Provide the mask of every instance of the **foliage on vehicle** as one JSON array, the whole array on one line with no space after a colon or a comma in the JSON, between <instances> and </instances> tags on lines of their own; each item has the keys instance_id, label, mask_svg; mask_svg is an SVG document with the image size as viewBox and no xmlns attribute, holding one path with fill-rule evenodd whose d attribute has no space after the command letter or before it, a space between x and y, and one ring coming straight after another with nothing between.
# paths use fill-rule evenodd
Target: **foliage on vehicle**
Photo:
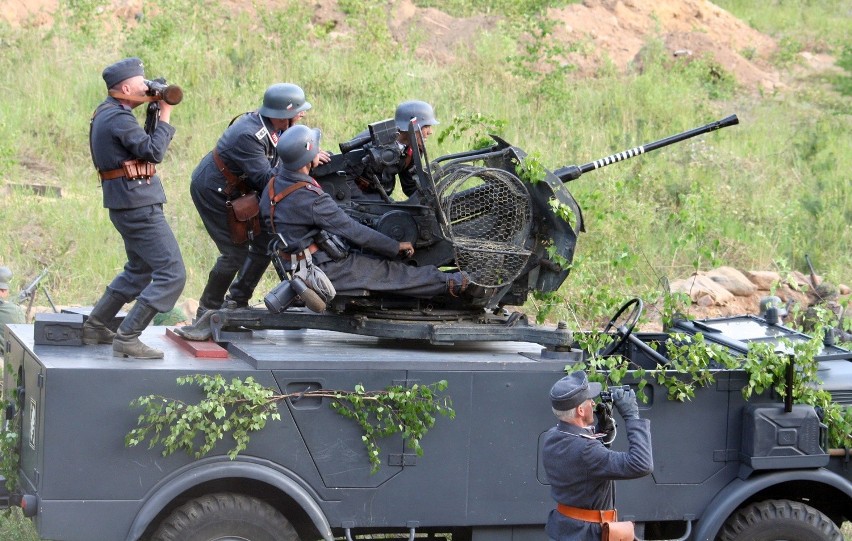
<instances>
[{"instance_id":1,"label":"foliage on vehicle","mask_svg":"<svg viewBox=\"0 0 852 541\"><path fill-rule=\"evenodd\" d=\"M162 444L164 457L182 449L192 457L199 458L211 452L218 442L229 434L235 443L227 454L233 459L249 445L251 434L264 428L269 420L281 420L278 405L283 399L327 398L332 409L341 415L358 423L364 432L362 436L374 474L380 467L378 439L400 433L420 456L423 452L420 442L435 422L438 414L452 418L455 414L450 397L441 395L448 385L444 380L428 385L415 384L410 387L395 385L380 391L367 391L360 383L351 391L321 389L289 394L276 394L275 389L262 386L250 376L244 379L234 378L228 383L221 375L196 374L177 378L178 385L198 385L206 396L197 403L192 404L158 395L143 396L131 401L131 406L144 409L137 421L137 426L126 435L125 444L129 447L138 445L147 439L149 449Z\"/></svg>"},{"instance_id":2,"label":"foliage on vehicle","mask_svg":"<svg viewBox=\"0 0 852 541\"><path fill-rule=\"evenodd\" d=\"M745 399L771 391L783 401L787 396L786 379L787 368L790 362L795 363L792 393L794 402L814 406L829 429L829 446L835 448L852 447L852 409L832 401L830 393L821 389L816 358L822 348L824 333L819 329L809 341L795 342L781 338L780 344L752 343L746 356L734 356L723 346L706 341L701 333L690 336L674 332L666 343L666 355L670 362L656 370L647 370L618 355L602 357L595 354L612 341L612 336L597 331L577 336L578 344L591 354L586 362L572 365L571 370L586 370L591 381L597 381L607 385L617 385L627 377L637 381L637 396L644 400L648 398L640 391L652 380L666 388L668 399L682 402L694 398L696 389L715 384L717 370L744 370L749 379L741 391Z\"/></svg>"}]
</instances>

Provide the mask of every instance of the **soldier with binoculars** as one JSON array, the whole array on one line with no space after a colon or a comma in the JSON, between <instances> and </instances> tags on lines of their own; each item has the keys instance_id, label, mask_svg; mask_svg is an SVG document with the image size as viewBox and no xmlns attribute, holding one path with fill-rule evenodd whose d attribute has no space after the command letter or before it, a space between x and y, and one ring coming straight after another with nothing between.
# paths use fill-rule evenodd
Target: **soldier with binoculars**
<instances>
[{"instance_id":1,"label":"soldier with binoculars","mask_svg":"<svg viewBox=\"0 0 852 541\"><path fill-rule=\"evenodd\" d=\"M87 344L112 344L114 356L148 359L163 358L163 352L145 345L138 338L157 313L170 311L182 292L186 281L185 267L177 241L162 212L166 196L156 167L163 159L175 132L170 120L173 102L179 102L182 95L179 88L166 86L161 81L146 81L142 60L133 56L105 67L102 74L109 94L93 113L90 126L90 144L92 159L101 183L104 207L109 209L110 220L123 239L127 258L124 268L110 283L83 326L83 341ZM148 122L148 131L138 124L132 110L140 104L157 102L156 106L149 108L153 122ZM136 300L135 304L114 333L107 325L125 304Z\"/></svg>"}]
</instances>

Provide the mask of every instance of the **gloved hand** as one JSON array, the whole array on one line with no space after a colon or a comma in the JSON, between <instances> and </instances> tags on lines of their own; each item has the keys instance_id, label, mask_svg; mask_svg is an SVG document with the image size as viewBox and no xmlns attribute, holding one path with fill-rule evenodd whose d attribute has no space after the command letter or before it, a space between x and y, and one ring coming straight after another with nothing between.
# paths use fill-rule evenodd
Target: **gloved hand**
<instances>
[{"instance_id":1,"label":"gloved hand","mask_svg":"<svg viewBox=\"0 0 852 541\"><path fill-rule=\"evenodd\" d=\"M633 389L626 390L620 387L619 387L612 390L612 397L614 405L617 408L623 419L638 419L639 417L638 406L636 396Z\"/></svg>"},{"instance_id":2,"label":"gloved hand","mask_svg":"<svg viewBox=\"0 0 852 541\"><path fill-rule=\"evenodd\" d=\"M616 433L616 425L612 415L611 409L605 403L601 402L596 405L595 413L598 421L597 423L596 430L597 434L605 434L601 441L608 446L614 441Z\"/></svg>"}]
</instances>

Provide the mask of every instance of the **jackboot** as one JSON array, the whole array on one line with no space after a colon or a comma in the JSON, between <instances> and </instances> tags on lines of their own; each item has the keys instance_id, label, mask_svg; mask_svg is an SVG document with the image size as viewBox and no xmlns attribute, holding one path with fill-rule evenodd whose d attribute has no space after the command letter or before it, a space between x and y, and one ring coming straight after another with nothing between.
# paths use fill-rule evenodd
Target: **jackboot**
<instances>
[{"instance_id":1,"label":"jackboot","mask_svg":"<svg viewBox=\"0 0 852 541\"><path fill-rule=\"evenodd\" d=\"M196 313L196 320L200 319L207 310L217 310L223 305L226 294L231 283L234 278L234 274L228 273L222 273L214 269L210 271L207 282L199 300L199 306Z\"/></svg>"},{"instance_id":2,"label":"jackboot","mask_svg":"<svg viewBox=\"0 0 852 541\"><path fill-rule=\"evenodd\" d=\"M113 356L118 357L130 357L142 359L160 359L164 357L164 353L141 342L138 338L158 312L146 304L137 301L119 327L113 342Z\"/></svg>"},{"instance_id":3,"label":"jackboot","mask_svg":"<svg viewBox=\"0 0 852 541\"><path fill-rule=\"evenodd\" d=\"M184 339L192 341L206 341L212 337L212 330L210 326L210 319L215 310L206 310L192 325L175 328L173 332Z\"/></svg>"},{"instance_id":4,"label":"jackboot","mask_svg":"<svg viewBox=\"0 0 852 541\"><path fill-rule=\"evenodd\" d=\"M270 260L269 255L250 252L238 274L235 282L231 285L222 308L235 309L247 307L256 288L270 264Z\"/></svg>"},{"instance_id":5,"label":"jackboot","mask_svg":"<svg viewBox=\"0 0 852 541\"><path fill-rule=\"evenodd\" d=\"M108 344L112 343L116 333L107 327L105 322L111 320L121 309L125 305L125 301L113 295L108 288L105 293L93 308L91 312L82 327L82 340L85 345Z\"/></svg>"}]
</instances>

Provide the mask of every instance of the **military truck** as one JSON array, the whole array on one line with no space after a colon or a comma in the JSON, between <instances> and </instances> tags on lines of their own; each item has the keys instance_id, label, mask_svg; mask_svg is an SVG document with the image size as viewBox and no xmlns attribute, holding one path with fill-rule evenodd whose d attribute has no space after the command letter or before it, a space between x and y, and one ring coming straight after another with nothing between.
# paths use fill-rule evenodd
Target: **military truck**
<instances>
[{"instance_id":1,"label":"military truck","mask_svg":"<svg viewBox=\"0 0 852 541\"><path fill-rule=\"evenodd\" d=\"M20 482L5 498L31 518L42 538L61 540L349 540L377 533L458 541L544 541L546 516L554 506L538 451L544 434L554 423L547 391L571 366L596 357L620 356L648 371L673 372L669 353L683 336L698 336L741 357L756 343L792 344L809 338L776 322L753 316L677 322L664 333L633 332L643 310L638 298L625 303L604 329L613 340L600 351L588 351L585 331L532 324L524 314L506 309L523 302L529 291L555 291L568 274L576 240L583 227L580 209L563 184L597 168L683 139L675 136L580 166L567 166L533 181L519 173L526 153L496 137L494 147L440 158L420 168L421 199L414 202L352 203L346 197L347 168L325 175L325 185L358 220L415 245L423 264L455 265L492 292L483 304L462 299L408 299L373 295L368 291L342 291L320 311L295 277L278 268L285 288L275 295L275 309L220 310L209 317L215 342L186 343L165 326L146 329L143 341L166 352L162 361L130 361L113 358L110 346L79 347L83 312L8 327L4 395L6 403L5 469ZM828 448L824 423L815 408L779 398L772 390L743 398L749 375L743 368L711 368L715 380L685 403L666 399L667 388L653 380L641 388L635 372L621 381L642 393L641 414L651 420L655 470L649 477L616 483L616 504L622 519L635 521L640 539L724 540L783 539L795 541L842 539L838 525L852 519L852 477L849 450ZM254 380L288 398L279 405L280 420L270 420L235 457L228 436L198 459L181 452L163 456L160 447L126 446L125 439L141 413L129 405L137 397L156 394L195 404L204 394L197 386L177 384L180 377L202 374ZM438 418L421 442L422 456L401 434L381 438L378 471L364 449L361 427L332 410L329 399L310 394L315 390L380 389L430 384L446 380L455 418ZM852 406L852 352L826 344L817 355L821 385L845 408ZM736 123L733 117L680 135L690 137ZM495 201L510 205L512 216L494 215ZM625 450L623 434L613 445Z\"/></svg>"},{"instance_id":2,"label":"military truck","mask_svg":"<svg viewBox=\"0 0 852 541\"><path fill-rule=\"evenodd\" d=\"M542 437L555 421L549 409L548 390L570 363L583 359L583 350L555 351L530 342L500 341L436 344L420 340L392 340L315 329L254 331L251 337L228 343L226 358L197 359L159 327L148 328L143 339L166 352L163 362L134 362L115 359L109 346L80 347L34 344L34 325L12 325L8 330L6 397L13 397L9 420L19 417L20 490L8 498L30 516L42 538L60 540L129 539L252 539L311 540L354 539L367 532L451 534L453 540L547 540L542 527L553 504L539 454ZM792 540L841 539L837 525L852 518L852 475L849 451L824 448L824 430L812 406L794 405L789 411L770 393L745 402L741 390L747 379L741 370L718 370L715 383L685 403L667 400L665 387L652 383L643 390L649 401L640 405L642 416L651 419L655 469L650 477L616 483L616 504L625 519L636 521L640 539L785 539ZM359 384L369 389L446 380L456 417L440 418L422 441L424 453L418 457L399 436L381 440L381 469L373 474L357 425L333 412L325 399L286 400L280 419L254 434L247 449L231 461L226 440L199 461L181 452L163 458L158 448L125 447L124 437L135 425L138 412L129 407L130 399L153 392L190 401L199 400L199 389L176 385L178 375L213 373L256 380L283 393L313 389L350 389ZM699 332L734 351L771 336L804 339L799 333L752 316L680 323L679 332ZM838 402L852 406L852 352L828 345L821 355L821 377ZM638 345L665 342L659 333L634 333L616 350L648 369L665 369L659 358ZM624 437L618 437L614 448L624 449Z\"/></svg>"}]
</instances>

